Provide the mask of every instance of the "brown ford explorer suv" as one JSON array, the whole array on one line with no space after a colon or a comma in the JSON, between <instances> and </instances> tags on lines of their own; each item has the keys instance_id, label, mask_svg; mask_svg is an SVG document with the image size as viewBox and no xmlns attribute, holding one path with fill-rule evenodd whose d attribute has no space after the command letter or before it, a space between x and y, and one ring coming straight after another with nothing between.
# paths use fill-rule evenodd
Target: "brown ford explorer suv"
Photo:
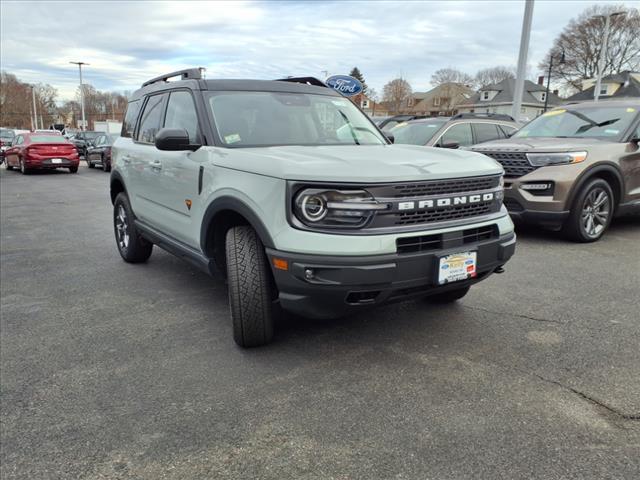
<instances>
[{"instance_id":1,"label":"brown ford explorer suv","mask_svg":"<svg viewBox=\"0 0 640 480\"><path fill-rule=\"evenodd\" d=\"M566 105L549 111L527 124L510 138L476 145L471 149L489 156L501 163L505 171L505 193L504 204L515 221L537 224L550 229L561 230L571 239L581 242L597 241L607 229L613 216L640 210L640 99L622 99Z\"/></svg>"}]
</instances>

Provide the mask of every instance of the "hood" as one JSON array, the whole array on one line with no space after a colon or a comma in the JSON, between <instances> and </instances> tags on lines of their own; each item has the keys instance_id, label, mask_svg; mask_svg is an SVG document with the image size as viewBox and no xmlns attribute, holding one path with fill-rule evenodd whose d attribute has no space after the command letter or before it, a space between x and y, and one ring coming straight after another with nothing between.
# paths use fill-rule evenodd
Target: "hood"
<instances>
[{"instance_id":1,"label":"hood","mask_svg":"<svg viewBox=\"0 0 640 480\"><path fill-rule=\"evenodd\" d=\"M512 138L488 142L472 146L472 150L478 152L511 152L515 151L522 152L561 152L586 150L592 147L600 147L609 144L618 144L604 139L590 138L572 138L550 137L528 137L526 138Z\"/></svg>"},{"instance_id":2,"label":"hood","mask_svg":"<svg viewBox=\"0 0 640 480\"><path fill-rule=\"evenodd\" d=\"M210 150L215 164L254 173L291 180L334 182L349 182L368 183L441 179L502 173L502 167L492 159L470 151L454 150L408 145L367 145L359 146L287 146L231 149L214 147Z\"/></svg>"}]
</instances>

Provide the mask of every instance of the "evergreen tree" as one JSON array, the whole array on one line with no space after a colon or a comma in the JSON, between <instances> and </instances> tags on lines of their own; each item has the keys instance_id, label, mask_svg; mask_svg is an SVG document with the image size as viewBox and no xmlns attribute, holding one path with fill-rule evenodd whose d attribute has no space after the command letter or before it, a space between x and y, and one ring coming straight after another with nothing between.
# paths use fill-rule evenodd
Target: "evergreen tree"
<instances>
[{"instance_id":1,"label":"evergreen tree","mask_svg":"<svg viewBox=\"0 0 640 480\"><path fill-rule=\"evenodd\" d=\"M363 87L363 93L367 93L368 89L368 86L367 86L363 75L358 68L359 67L354 67L349 74L351 77L355 78L360 81Z\"/></svg>"}]
</instances>

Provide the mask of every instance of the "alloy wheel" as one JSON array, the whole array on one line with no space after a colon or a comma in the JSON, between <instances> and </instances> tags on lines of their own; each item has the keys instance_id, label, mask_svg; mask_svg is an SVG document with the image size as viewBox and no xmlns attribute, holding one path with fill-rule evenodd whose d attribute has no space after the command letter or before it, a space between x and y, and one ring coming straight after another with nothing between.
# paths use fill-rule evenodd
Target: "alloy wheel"
<instances>
[{"instance_id":1,"label":"alloy wheel","mask_svg":"<svg viewBox=\"0 0 640 480\"><path fill-rule=\"evenodd\" d=\"M604 188L596 187L588 193L584 201L580 219L582 228L587 236L591 238L596 238L600 236L607 226L611 212L611 201L608 193Z\"/></svg>"},{"instance_id":2,"label":"alloy wheel","mask_svg":"<svg viewBox=\"0 0 640 480\"><path fill-rule=\"evenodd\" d=\"M115 221L117 236L118 245L121 250L128 248L130 239L128 218L126 211L122 205L119 205Z\"/></svg>"}]
</instances>

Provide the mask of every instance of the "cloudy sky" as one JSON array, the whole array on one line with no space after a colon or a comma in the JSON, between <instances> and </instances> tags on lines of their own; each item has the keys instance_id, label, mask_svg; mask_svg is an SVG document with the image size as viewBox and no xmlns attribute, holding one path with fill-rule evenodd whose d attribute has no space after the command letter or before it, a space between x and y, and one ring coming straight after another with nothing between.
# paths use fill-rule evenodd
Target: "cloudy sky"
<instances>
[{"instance_id":1,"label":"cloudy sky","mask_svg":"<svg viewBox=\"0 0 640 480\"><path fill-rule=\"evenodd\" d=\"M366 82L380 93L385 82L402 74L417 91L428 89L431 74L441 67L456 67L473 75L478 69L495 65L516 65L524 5L524 0L482 1L264 1L204 2L100 1L74 2L50 1L34 2L1 0L0 5L1 38L0 61L2 69L15 74L24 81L49 83L57 88L62 98L73 98L78 79L77 68L68 62L81 60L90 64L84 71L84 80L101 90L133 90L150 77L189 66L205 66L208 78L278 78L289 75L324 76L323 70L330 74L347 73L355 65L365 74ZM536 66L568 21L597 1L535 0L529 61L533 75L537 73Z\"/></svg>"}]
</instances>

